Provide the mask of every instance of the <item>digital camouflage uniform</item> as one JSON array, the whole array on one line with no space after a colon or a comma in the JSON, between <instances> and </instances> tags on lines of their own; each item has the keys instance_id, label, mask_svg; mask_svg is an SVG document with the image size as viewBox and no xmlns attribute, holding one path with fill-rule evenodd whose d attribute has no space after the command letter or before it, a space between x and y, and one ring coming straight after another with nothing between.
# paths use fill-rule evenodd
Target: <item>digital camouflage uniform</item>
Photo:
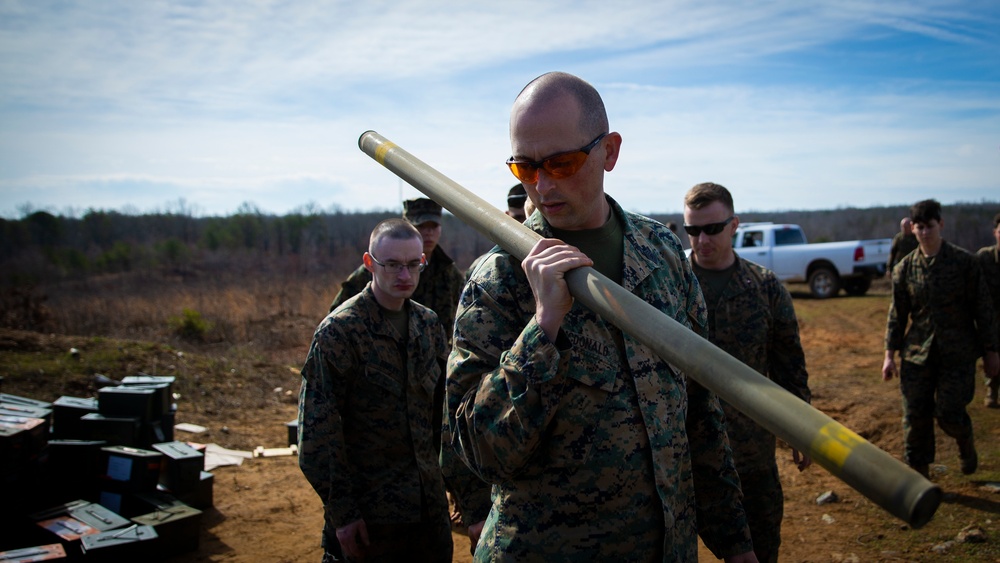
<instances>
[{"instance_id":1,"label":"digital camouflage uniform","mask_svg":"<svg viewBox=\"0 0 1000 563\"><path fill-rule=\"evenodd\" d=\"M891 273L894 267L908 254L917 248L919 244L914 234L910 233L905 234L901 232L897 232L892 238L890 254L887 264L887 272Z\"/></svg>"},{"instance_id":2,"label":"digital camouflage uniform","mask_svg":"<svg viewBox=\"0 0 1000 563\"><path fill-rule=\"evenodd\" d=\"M435 389L443 375L446 353L445 338L434 312L412 300L408 302L408 337L405 343L379 307L370 285L325 317L317 329L302 372L298 419L300 468L323 501L325 514L324 546L335 540L336 529L363 517L371 532L373 526L424 523L433 525L447 544L447 561L451 559L451 541L447 499L438 460L432 406Z\"/></svg>"},{"instance_id":3,"label":"digital camouflage uniform","mask_svg":"<svg viewBox=\"0 0 1000 563\"><path fill-rule=\"evenodd\" d=\"M904 411L905 459L912 468L929 465L935 457L934 417L944 432L960 442L973 439L973 427L966 408L975 395L975 363L985 350L996 350L996 329L991 298L980 266L973 254L942 240L941 249L931 261L919 250L909 254L894 268L892 278L892 302L889 309L885 342L886 350L899 350L902 362L899 372Z\"/></svg>"},{"instance_id":4,"label":"digital camouflage uniform","mask_svg":"<svg viewBox=\"0 0 1000 563\"><path fill-rule=\"evenodd\" d=\"M993 303L994 313L998 331L1000 331L1000 248L996 245L981 248L977 253L990 294ZM988 388L997 389L1000 385L1000 378L991 379L987 378L985 382Z\"/></svg>"},{"instance_id":5,"label":"digital camouflage uniform","mask_svg":"<svg viewBox=\"0 0 1000 563\"><path fill-rule=\"evenodd\" d=\"M465 288L458 310L453 351L449 357L447 397L455 450L486 480L493 483L493 503L475 556L478 561L691 561L697 560L696 531L719 557L752 550L719 402L715 396L682 375L629 335L624 335L628 364L622 365L612 332L617 329L577 302L565 318L556 342L549 341L534 318L534 297L518 261L504 251L488 255ZM626 211L608 198L621 221L625 237L623 286L676 320L703 333L706 311L697 282L678 242L664 225ZM538 213L525 224L547 237L551 229Z\"/></svg>"},{"instance_id":6,"label":"digital camouflage uniform","mask_svg":"<svg viewBox=\"0 0 1000 563\"><path fill-rule=\"evenodd\" d=\"M466 279L444 250L438 245L428 258L427 266L420 275L420 279L411 299L431 309L436 313L445 332L450 340L457 305ZM331 304L330 312L349 298L360 292L371 279L371 273L362 265L352 273L342 284L341 289Z\"/></svg>"},{"instance_id":7,"label":"digital camouflage uniform","mask_svg":"<svg viewBox=\"0 0 1000 563\"><path fill-rule=\"evenodd\" d=\"M466 278L439 244L430 255L428 264L422 273L411 299L428 307L436 313L445 332L449 349L456 309ZM490 495L490 486L471 474L450 448L440 450L440 463L448 489L452 494L465 525L482 521L489 509ZM331 305L332 310L357 293L371 280L371 273L362 265L344 281L340 291ZM438 417L444 432L448 432L443 417ZM438 392L443 393L443 386Z\"/></svg>"},{"instance_id":8,"label":"digital camouflage uniform","mask_svg":"<svg viewBox=\"0 0 1000 563\"><path fill-rule=\"evenodd\" d=\"M706 295L709 312L709 340L734 357L806 402L811 400L804 355L799 336L798 325L791 296L772 271L737 256L732 275L719 297ZM755 552L762 563L777 561L781 540L780 531L783 514L783 496L776 460L776 437L725 401L721 401L726 417L728 433L744 496L743 503L750 526ZM696 266L694 270L700 281L702 270Z\"/></svg>"}]
</instances>

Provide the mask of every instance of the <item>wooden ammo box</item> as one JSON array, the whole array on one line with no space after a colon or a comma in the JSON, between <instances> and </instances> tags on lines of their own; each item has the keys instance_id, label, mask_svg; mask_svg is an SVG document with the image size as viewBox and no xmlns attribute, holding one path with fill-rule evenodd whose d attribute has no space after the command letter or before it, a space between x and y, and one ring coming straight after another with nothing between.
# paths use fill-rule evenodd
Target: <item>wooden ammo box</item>
<instances>
[{"instance_id":1,"label":"wooden ammo box","mask_svg":"<svg viewBox=\"0 0 1000 563\"><path fill-rule=\"evenodd\" d=\"M201 511L182 503L178 502L168 507L156 509L152 512L131 518L136 524L153 526L161 539L164 552L170 554L180 553L197 550L199 545L201 528Z\"/></svg>"},{"instance_id":2,"label":"wooden ammo box","mask_svg":"<svg viewBox=\"0 0 1000 563\"><path fill-rule=\"evenodd\" d=\"M98 400L94 398L82 398L67 396L63 396L52 403L53 416L52 431L53 438L79 439L85 436L80 420L85 415L98 412Z\"/></svg>"},{"instance_id":3,"label":"wooden ammo box","mask_svg":"<svg viewBox=\"0 0 1000 563\"><path fill-rule=\"evenodd\" d=\"M109 562L136 562L154 560L159 558L158 552L162 545L155 530L149 526L136 525L118 530L114 530L84 537L81 541L81 547L85 561L102 563Z\"/></svg>"},{"instance_id":4,"label":"wooden ammo box","mask_svg":"<svg viewBox=\"0 0 1000 563\"><path fill-rule=\"evenodd\" d=\"M135 447L141 445L141 421L138 417L116 416L109 416L99 413L90 413L80 418L80 422L83 433L82 439L103 440L111 444Z\"/></svg>"},{"instance_id":5,"label":"wooden ammo box","mask_svg":"<svg viewBox=\"0 0 1000 563\"><path fill-rule=\"evenodd\" d=\"M178 441L153 444L153 449L162 453L164 457L160 475L159 483L163 485L170 491L176 494L190 491L198 487L201 472L204 468L204 455L185 443Z\"/></svg>"},{"instance_id":6,"label":"wooden ammo box","mask_svg":"<svg viewBox=\"0 0 1000 563\"><path fill-rule=\"evenodd\" d=\"M24 563L66 559L67 555L65 550L61 544L50 544L17 549L0 552L0 561L7 563Z\"/></svg>"}]
</instances>

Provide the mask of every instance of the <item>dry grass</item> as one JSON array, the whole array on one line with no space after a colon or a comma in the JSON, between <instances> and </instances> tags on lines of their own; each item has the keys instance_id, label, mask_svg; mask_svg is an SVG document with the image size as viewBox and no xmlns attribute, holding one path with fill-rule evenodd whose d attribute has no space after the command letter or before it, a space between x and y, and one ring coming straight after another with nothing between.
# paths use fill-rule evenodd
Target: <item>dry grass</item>
<instances>
[{"instance_id":1,"label":"dry grass","mask_svg":"<svg viewBox=\"0 0 1000 563\"><path fill-rule=\"evenodd\" d=\"M315 327L326 313L339 285L339 279L280 275L244 276L203 274L198 276L166 277L143 275L125 275L107 276L35 289L44 307L42 327L31 327L45 332L169 343L182 349L248 350L271 355L307 347ZM195 312L206 325L198 338L184 337L176 327L185 310ZM292 361L290 357L282 357L280 361Z\"/></svg>"}]
</instances>

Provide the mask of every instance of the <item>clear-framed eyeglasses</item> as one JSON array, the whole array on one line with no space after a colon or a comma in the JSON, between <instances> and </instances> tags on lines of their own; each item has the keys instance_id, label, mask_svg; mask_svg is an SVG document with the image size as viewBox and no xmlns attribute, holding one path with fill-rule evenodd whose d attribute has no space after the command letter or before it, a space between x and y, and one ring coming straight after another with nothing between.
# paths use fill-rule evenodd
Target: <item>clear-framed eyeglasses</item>
<instances>
[{"instance_id":1,"label":"clear-framed eyeglasses","mask_svg":"<svg viewBox=\"0 0 1000 563\"><path fill-rule=\"evenodd\" d=\"M401 273L404 268L408 270L410 274L415 274L424 270L426 266L426 262L424 257L417 261L413 261L406 263L391 261L384 263L380 261L373 255L369 254L373 261L384 269L388 273L395 275Z\"/></svg>"}]
</instances>

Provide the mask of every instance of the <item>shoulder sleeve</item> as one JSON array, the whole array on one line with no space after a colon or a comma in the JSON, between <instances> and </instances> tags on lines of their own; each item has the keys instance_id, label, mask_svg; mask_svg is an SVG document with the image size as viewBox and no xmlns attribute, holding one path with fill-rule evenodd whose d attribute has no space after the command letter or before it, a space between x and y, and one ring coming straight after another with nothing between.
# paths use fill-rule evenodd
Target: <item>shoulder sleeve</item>
<instances>
[{"instance_id":1,"label":"shoulder sleeve","mask_svg":"<svg viewBox=\"0 0 1000 563\"><path fill-rule=\"evenodd\" d=\"M508 255L502 255L483 265L462 292L456 318L453 346L448 364L446 397L452 444L457 454L486 482L501 482L521 471L538 447L565 391L569 357L546 337L534 318L530 289L508 265Z\"/></svg>"},{"instance_id":2,"label":"shoulder sleeve","mask_svg":"<svg viewBox=\"0 0 1000 563\"><path fill-rule=\"evenodd\" d=\"M357 357L349 347L336 322L328 317L316 332L302 371L302 383L299 396L298 429L299 448L298 461L304 475L319 495L333 521L339 526L361 518L361 513L353 493L351 472L352 467L347 458L341 418L341 404L345 399L343 391L347 386L350 375L357 369Z\"/></svg>"},{"instance_id":3,"label":"shoulder sleeve","mask_svg":"<svg viewBox=\"0 0 1000 563\"><path fill-rule=\"evenodd\" d=\"M334 310L348 299L361 292L371 279L370 272L362 265L352 272L346 280L342 283L341 288L331 304L329 312Z\"/></svg>"},{"instance_id":4,"label":"shoulder sleeve","mask_svg":"<svg viewBox=\"0 0 1000 563\"><path fill-rule=\"evenodd\" d=\"M803 348L800 341L799 328L792 298L789 292L773 273L768 270L766 281L774 323L769 344L769 376L779 385L806 402L811 402L811 394L808 384L808 376Z\"/></svg>"}]
</instances>

